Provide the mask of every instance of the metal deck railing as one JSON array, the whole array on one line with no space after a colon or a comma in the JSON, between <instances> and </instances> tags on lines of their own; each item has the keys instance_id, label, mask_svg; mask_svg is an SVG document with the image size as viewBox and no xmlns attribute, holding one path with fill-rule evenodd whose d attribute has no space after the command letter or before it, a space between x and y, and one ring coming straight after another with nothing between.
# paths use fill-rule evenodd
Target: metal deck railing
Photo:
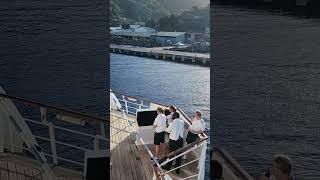
<instances>
[{"instance_id":1,"label":"metal deck railing","mask_svg":"<svg viewBox=\"0 0 320 180\"><path fill-rule=\"evenodd\" d=\"M211 160L217 160L223 168L224 167L230 169L233 175L237 177L237 179L242 180L253 180L254 178L239 164L228 152L221 148L215 146L211 148ZM224 171L226 171L225 169ZM222 160L219 160L220 159Z\"/></svg>"},{"instance_id":2,"label":"metal deck railing","mask_svg":"<svg viewBox=\"0 0 320 180\"><path fill-rule=\"evenodd\" d=\"M33 137L39 145L37 148L44 156L49 165L53 167L61 167L77 171L83 173L85 167L84 160L84 156L87 151L92 151L96 152L109 149L109 141L108 136L109 122L107 119L93 116L78 112L27 99L15 96L8 95L4 92L0 94L0 108L4 109L10 118L8 122L8 132L10 137L13 137L16 132L13 127L17 128L23 131L16 122L11 119L22 116L23 119L31 130ZM40 158L35 156L33 149L24 141L22 145L18 145L12 140L7 143L3 144L4 148L0 152L4 149L13 153L18 152L19 156L21 156L36 159Z\"/></svg>"}]
</instances>

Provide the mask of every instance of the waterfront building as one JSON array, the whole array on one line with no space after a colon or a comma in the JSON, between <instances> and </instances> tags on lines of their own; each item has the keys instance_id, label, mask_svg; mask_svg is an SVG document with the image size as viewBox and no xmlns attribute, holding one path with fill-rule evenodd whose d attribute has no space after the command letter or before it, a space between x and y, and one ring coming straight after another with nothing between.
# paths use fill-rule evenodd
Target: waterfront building
<instances>
[{"instance_id":1,"label":"waterfront building","mask_svg":"<svg viewBox=\"0 0 320 180\"><path fill-rule=\"evenodd\" d=\"M186 32L158 32L152 35L152 36L157 43L163 46L170 45L180 42L183 43L186 41Z\"/></svg>"}]
</instances>

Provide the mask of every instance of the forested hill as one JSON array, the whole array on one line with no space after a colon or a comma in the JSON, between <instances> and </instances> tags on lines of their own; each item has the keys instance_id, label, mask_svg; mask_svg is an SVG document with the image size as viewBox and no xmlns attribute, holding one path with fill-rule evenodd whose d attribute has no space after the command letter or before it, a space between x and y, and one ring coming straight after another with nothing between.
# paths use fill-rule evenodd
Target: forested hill
<instances>
[{"instance_id":1,"label":"forested hill","mask_svg":"<svg viewBox=\"0 0 320 180\"><path fill-rule=\"evenodd\" d=\"M159 0L164 7L168 9L171 13L181 13L183 11L188 10L195 6L200 7L206 7L210 2L210 0Z\"/></svg>"},{"instance_id":2,"label":"forested hill","mask_svg":"<svg viewBox=\"0 0 320 180\"><path fill-rule=\"evenodd\" d=\"M191 9L183 12L179 14L173 14L156 19L151 20L147 22L147 26L152 27L158 30L163 31L167 31L188 32L204 32L206 27L210 27L210 9L209 4L207 7L199 8L198 7L194 7Z\"/></svg>"},{"instance_id":3,"label":"forested hill","mask_svg":"<svg viewBox=\"0 0 320 180\"><path fill-rule=\"evenodd\" d=\"M157 0L111 0L110 4L111 12L111 26L115 26L136 21L143 21L143 22L156 17L163 16L169 14L169 10L168 10Z\"/></svg>"},{"instance_id":4,"label":"forested hill","mask_svg":"<svg viewBox=\"0 0 320 180\"><path fill-rule=\"evenodd\" d=\"M110 2L111 26L117 26L123 24L137 22L137 21L148 22L146 21L157 19L161 17L167 16L174 13L181 13L181 12L191 8L194 6L203 7L209 4L209 0L111 0Z\"/></svg>"}]
</instances>

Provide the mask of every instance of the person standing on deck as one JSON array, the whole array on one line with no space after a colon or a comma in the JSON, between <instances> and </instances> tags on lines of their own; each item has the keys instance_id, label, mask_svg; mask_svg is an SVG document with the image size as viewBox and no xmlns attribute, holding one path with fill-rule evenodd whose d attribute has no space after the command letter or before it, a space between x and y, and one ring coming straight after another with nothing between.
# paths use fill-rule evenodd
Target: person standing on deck
<instances>
[{"instance_id":1,"label":"person standing on deck","mask_svg":"<svg viewBox=\"0 0 320 180\"><path fill-rule=\"evenodd\" d=\"M165 131L164 131L166 127L166 116L162 113L164 112L162 108L160 107L158 107L157 110L157 114L158 114L153 124L153 128L155 129L154 137L154 141L156 154L156 158L160 159L159 158L160 154L160 145L165 142Z\"/></svg>"},{"instance_id":2,"label":"person standing on deck","mask_svg":"<svg viewBox=\"0 0 320 180\"><path fill-rule=\"evenodd\" d=\"M166 116L167 120L167 124L171 123L173 121L172 116L175 111L176 113L176 108L175 107L171 105L169 108L169 110L170 114Z\"/></svg>"},{"instance_id":3,"label":"person standing on deck","mask_svg":"<svg viewBox=\"0 0 320 180\"><path fill-rule=\"evenodd\" d=\"M201 116L201 112L197 110L195 113L195 114L192 119L191 125L189 127L189 131L187 135L186 140L187 144L189 144L196 141L199 138L199 134L203 133L205 129L205 123Z\"/></svg>"},{"instance_id":4,"label":"person standing on deck","mask_svg":"<svg viewBox=\"0 0 320 180\"><path fill-rule=\"evenodd\" d=\"M171 122L166 130L169 134L170 132L169 139L169 151L172 152L178 150L178 149L183 147L183 136L184 122L179 117L179 113L175 112L174 112L172 116L173 122ZM167 170L170 170L173 162L172 160L165 165L164 166L163 168ZM181 156L177 158L176 159L175 167L179 167L181 164ZM180 168L179 168L174 171L178 174L180 173Z\"/></svg>"}]
</instances>

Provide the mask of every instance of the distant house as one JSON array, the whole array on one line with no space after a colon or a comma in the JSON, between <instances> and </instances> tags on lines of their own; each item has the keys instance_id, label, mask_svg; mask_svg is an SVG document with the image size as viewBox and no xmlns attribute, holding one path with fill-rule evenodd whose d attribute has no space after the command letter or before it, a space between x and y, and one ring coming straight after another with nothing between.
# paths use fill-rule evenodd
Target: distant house
<instances>
[{"instance_id":1,"label":"distant house","mask_svg":"<svg viewBox=\"0 0 320 180\"><path fill-rule=\"evenodd\" d=\"M121 30L123 28L120 26L118 27L110 27L110 31L113 32Z\"/></svg>"},{"instance_id":2,"label":"distant house","mask_svg":"<svg viewBox=\"0 0 320 180\"><path fill-rule=\"evenodd\" d=\"M110 27L110 31L111 33L122 32L132 32L132 29L128 28L130 29L126 29L121 26L119 27Z\"/></svg>"},{"instance_id":3,"label":"distant house","mask_svg":"<svg viewBox=\"0 0 320 180\"><path fill-rule=\"evenodd\" d=\"M186 32L158 32L152 35L152 36L156 41L158 43L164 46L165 45L171 45L179 42L184 43L186 39Z\"/></svg>"},{"instance_id":4,"label":"distant house","mask_svg":"<svg viewBox=\"0 0 320 180\"><path fill-rule=\"evenodd\" d=\"M135 25L130 25L130 28L134 30L135 29L141 27L141 25L133 24Z\"/></svg>"},{"instance_id":5,"label":"distant house","mask_svg":"<svg viewBox=\"0 0 320 180\"><path fill-rule=\"evenodd\" d=\"M203 42L205 37L205 34L203 33L192 33L191 36L191 41L194 42Z\"/></svg>"},{"instance_id":6,"label":"distant house","mask_svg":"<svg viewBox=\"0 0 320 180\"><path fill-rule=\"evenodd\" d=\"M148 27L140 26L142 27L139 27L135 29L134 28L134 32L143 32L150 33L154 33L157 31L155 29Z\"/></svg>"}]
</instances>

